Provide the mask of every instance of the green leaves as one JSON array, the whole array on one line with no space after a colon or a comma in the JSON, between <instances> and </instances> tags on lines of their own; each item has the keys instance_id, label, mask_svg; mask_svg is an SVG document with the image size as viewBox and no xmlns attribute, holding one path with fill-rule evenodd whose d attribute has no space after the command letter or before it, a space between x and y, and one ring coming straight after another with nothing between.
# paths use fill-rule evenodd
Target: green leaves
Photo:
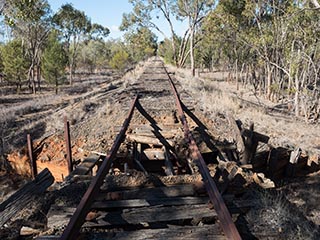
<instances>
[{"instance_id":1,"label":"green leaves","mask_svg":"<svg viewBox=\"0 0 320 240\"><path fill-rule=\"evenodd\" d=\"M141 27L134 31L126 34L125 36L125 40L127 44L127 47L134 62L137 62L149 57L155 55L157 48L157 38L155 34L151 32L151 30L147 28Z\"/></svg>"},{"instance_id":2,"label":"green leaves","mask_svg":"<svg viewBox=\"0 0 320 240\"><path fill-rule=\"evenodd\" d=\"M57 80L59 78L65 74L65 69L67 62L67 56L64 50L62 45L58 40L57 34L54 30L50 35L47 42L47 45L43 53L42 58L42 68L44 77L47 81L51 83L55 83Z\"/></svg>"},{"instance_id":3,"label":"green leaves","mask_svg":"<svg viewBox=\"0 0 320 240\"><path fill-rule=\"evenodd\" d=\"M68 40L71 36L74 36L82 34L84 35L90 32L91 28L91 23L87 16L86 16L84 12L76 9L70 4L66 4L61 6L60 10L53 16L53 21Z\"/></svg>"},{"instance_id":4,"label":"green leaves","mask_svg":"<svg viewBox=\"0 0 320 240\"><path fill-rule=\"evenodd\" d=\"M45 0L7 0L5 5L4 12L5 20L8 25L12 27L19 27L19 23L20 24L24 22L38 22L49 13L50 9L50 7L47 1Z\"/></svg>"},{"instance_id":5,"label":"green leaves","mask_svg":"<svg viewBox=\"0 0 320 240\"><path fill-rule=\"evenodd\" d=\"M105 28L98 24L92 24L89 18L85 14L84 12L76 9L70 4L61 5L61 9L53 16L53 21L57 27L63 35L65 42L65 50L68 54L69 68L69 80L71 86L73 79L73 73L76 67L76 59L79 53L79 46L81 42L90 40L91 39L96 39L106 37L109 33L109 29Z\"/></svg>"},{"instance_id":6,"label":"green leaves","mask_svg":"<svg viewBox=\"0 0 320 240\"><path fill-rule=\"evenodd\" d=\"M122 50L118 50L114 55L110 61L109 64L111 67L120 70L124 70L124 69L129 61L129 55L126 51Z\"/></svg>"},{"instance_id":7,"label":"green leaves","mask_svg":"<svg viewBox=\"0 0 320 240\"><path fill-rule=\"evenodd\" d=\"M25 52L22 46L22 43L20 39L16 39L7 43L6 45L2 46L1 50L3 63L3 67L4 67L3 71L5 75L5 79L10 82L15 83L21 83L21 81L26 79L26 74L28 67L29 60L26 57Z\"/></svg>"},{"instance_id":8,"label":"green leaves","mask_svg":"<svg viewBox=\"0 0 320 240\"><path fill-rule=\"evenodd\" d=\"M91 25L90 34L90 38L92 39L96 39L96 40L105 38L109 35L110 31L107 27L103 27L102 25L94 23L94 24Z\"/></svg>"}]
</instances>

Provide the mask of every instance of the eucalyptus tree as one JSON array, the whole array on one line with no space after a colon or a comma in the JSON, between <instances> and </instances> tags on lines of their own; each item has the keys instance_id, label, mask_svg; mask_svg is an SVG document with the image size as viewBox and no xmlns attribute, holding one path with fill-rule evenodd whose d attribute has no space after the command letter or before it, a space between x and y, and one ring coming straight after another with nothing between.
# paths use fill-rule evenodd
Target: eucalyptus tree
<instances>
[{"instance_id":1,"label":"eucalyptus tree","mask_svg":"<svg viewBox=\"0 0 320 240\"><path fill-rule=\"evenodd\" d=\"M238 62L242 65L241 69L246 69L246 76L256 89L260 89L268 99L275 101L285 98L292 106L296 116L309 116L313 114L319 118L320 107L319 98L319 76L320 56L319 52L320 30L320 17L318 9L309 1L276 1L227 0L219 2L217 6L207 17L203 23L201 31L206 43L212 41L211 48L222 53L221 58L225 58L227 62L235 64L235 69L239 70Z\"/></svg>"},{"instance_id":2,"label":"eucalyptus tree","mask_svg":"<svg viewBox=\"0 0 320 240\"><path fill-rule=\"evenodd\" d=\"M311 0L312 3L315 7L320 9L320 2L319 4L318 0Z\"/></svg>"},{"instance_id":3,"label":"eucalyptus tree","mask_svg":"<svg viewBox=\"0 0 320 240\"><path fill-rule=\"evenodd\" d=\"M60 10L53 16L53 21L61 32L65 42L65 49L68 55L69 73L69 82L72 86L74 70L75 72L76 63L75 61L79 51L80 42L85 39L88 35L91 29L91 23L89 19L84 12L76 9L70 4L66 4L61 6Z\"/></svg>"},{"instance_id":4,"label":"eucalyptus tree","mask_svg":"<svg viewBox=\"0 0 320 240\"><path fill-rule=\"evenodd\" d=\"M5 22L12 30L12 35L16 38L22 39L22 43L25 47L27 51L25 53L29 55L30 60L30 64L28 72L29 84L32 88L33 93L36 93L36 87L35 78L37 75L38 85L39 90L40 88L40 74L40 62L41 50L51 28L50 21L50 6L46 0L6 0L4 5L3 12Z\"/></svg>"},{"instance_id":5,"label":"eucalyptus tree","mask_svg":"<svg viewBox=\"0 0 320 240\"><path fill-rule=\"evenodd\" d=\"M80 52L77 57L77 66L82 69L86 69L90 71L90 73L92 73L97 69L102 68L107 64L107 60L109 56L108 48L107 47L105 42L101 40L94 40L92 39L85 42L82 42L80 48Z\"/></svg>"},{"instance_id":6,"label":"eucalyptus tree","mask_svg":"<svg viewBox=\"0 0 320 240\"><path fill-rule=\"evenodd\" d=\"M145 59L156 54L157 48L157 38L155 34L149 29L144 27L143 27L136 29L134 32L126 33L124 37L127 48L129 51L131 59L135 62L137 62Z\"/></svg>"},{"instance_id":7,"label":"eucalyptus tree","mask_svg":"<svg viewBox=\"0 0 320 240\"><path fill-rule=\"evenodd\" d=\"M173 53L174 62L178 65L177 47L175 39L176 39L177 35L173 24L173 20L176 16L175 9L176 11L176 1L174 0L128 0L133 6L133 11L129 13L124 13L122 21L120 28L121 31L135 31L136 28L144 27L147 28L152 29L158 32L166 39L170 39ZM170 36L167 36L164 30L159 27L153 17L154 15L158 20L162 16L167 23L170 30Z\"/></svg>"},{"instance_id":8,"label":"eucalyptus tree","mask_svg":"<svg viewBox=\"0 0 320 240\"><path fill-rule=\"evenodd\" d=\"M92 74L95 69L105 67L108 58L110 54L107 45L105 38L109 35L110 32L108 28L102 26L102 25L94 23L91 27L90 31L86 39L80 43L80 50L77 56L77 60L78 64L85 68L89 69Z\"/></svg>"},{"instance_id":9,"label":"eucalyptus tree","mask_svg":"<svg viewBox=\"0 0 320 240\"><path fill-rule=\"evenodd\" d=\"M60 10L53 16L53 21L61 33L65 42L65 49L68 55L69 73L69 82L71 86L73 80L73 76L76 66L76 60L79 53L80 52L79 47L81 43L87 41L91 39L102 39L108 36L109 32L109 29L98 24L92 24L90 20L84 12L74 8L71 4L66 4L61 6Z\"/></svg>"},{"instance_id":10,"label":"eucalyptus tree","mask_svg":"<svg viewBox=\"0 0 320 240\"><path fill-rule=\"evenodd\" d=\"M157 54L163 58L165 62L165 63L174 64L173 60L174 58L174 54L173 50L171 46L171 40L166 38L158 44L158 47Z\"/></svg>"},{"instance_id":11,"label":"eucalyptus tree","mask_svg":"<svg viewBox=\"0 0 320 240\"><path fill-rule=\"evenodd\" d=\"M242 34L245 35L250 27L250 21L243 14L246 6L245 4L245 0L233 1L235 0L226 0L220 2L206 17L201 26L201 30L199 33L203 39L200 46L203 53L206 53L205 58L210 59L208 54L213 54L212 58L215 58L215 62L219 63L223 68L227 68L236 80L238 83L238 68L246 61L252 59L250 48L241 41Z\"/></svg>"},{"instance_id":12,"label":"eucalyptus tree","mask_svg":"<svg viewBox=\"0 0 320 240\"><path fill-rule=\"evenodd\" d=\"M129 56L128 52L123 49L118 49L113 55L109 62L109 65L113 68L122 71L125 69L129 62Z\"/></svg>"},{"instance_id":13,"label":"eucalyptus tree","mask_svg":"<svg viewBox=\"0 0 320 240\"><path fill-rule=\"evenodd\" d=\"M110 34L110 30L108 28L96 23L93 23L91 26L89 34L89 38L92 40L97 40L104 41L106 37Z\"/></svg>"},{"instance_id":14,"label":"eucalyptus tree","mask_svg":"<svg viewBox=\"0 0 320 240\"><path fill-rule=\"evenodd\" d=\"M124 14L120 30L132 30L132 28L143 27L156 30L163 35L165 39L170 39L171 43L174 61L178 67L183 67L188 56L190 56L192 73L194 74L194 48L196 44L194 36L196 30L208 12L214 5L215 1L207 0L163 0L130 0L134 7L132 12L128 14ZM173 19L180 21L187 20L188 22L188 28L185 32L180 40L176 33L176 29L174 28ZM166 21L169 27L171 36L170 37L165 34L164 30L159 27L156 23L153 16L157 18L163 17ZM187 47L189 42L189 50ZM178 48L177 43L180 43Z\"/></svg>"},{"instance_id":15,"label":"eucalyptus tree","mask_svg":"<svg viewBox=\"0 0 320 240\"><path fill-rule=\"evenodd\" d=\"M183 19L187 19L188 23L188 28L187 33L189 37L189 46L190 58L191 70L193 77L195 74L195 65L194 52L194 48L196 44L195 39L195 33L197 29L197 28L201 23L210 10L212 10L213 6L214 6L215 2L214 0L178 0L177 3L177 15L178 17ZM182 43L186 45L186 40ZM182 49L184 48L183 44L181 50Z\"/></svg>"}]
</instances>

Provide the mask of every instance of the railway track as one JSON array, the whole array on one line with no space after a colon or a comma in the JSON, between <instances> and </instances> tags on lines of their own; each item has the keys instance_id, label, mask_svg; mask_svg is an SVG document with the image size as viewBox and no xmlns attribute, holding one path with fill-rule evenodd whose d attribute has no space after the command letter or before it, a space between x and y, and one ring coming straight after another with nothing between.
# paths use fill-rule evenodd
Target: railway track
<instances>
[{"instance_id":1,"label":"railway track","mask_svg":"<svg viewBox=\"0 0 320 240\"><path fill-rule=\"evenodd\" d=\"M55 224L62 221L67 225L60 236L42 236L37 239L76 239L80 237L88 239L231 239L242 239L232 219L232 215L239 213L240 208L230 196L221 196L207 166L206 162L197 145L200 141L208 143L209 135L205 135L194 137L192 131L199 124L190 110L193 106L193 100L177 86L160 59L154 58L148 62L142 75L131 85L117 96L127 105L128 111L127 116L122 126L115 126L116 137L109 153L105 156L93 155L80 164L69 177L69 179L89 174L95 166L99 167L96 174L91 180L90 185L76 208L68 208L61 206L52 206L49 213L48 224L54 228ZM122 178L130 179L135 174L145 180L133 187L129 187L124 184L112 185L107 179L111 174L113 179ZM120 169L122 173L118 175L113 174L115 169ZM121 147L122 154L118 153Z\"/></svg>"}]
</instances>

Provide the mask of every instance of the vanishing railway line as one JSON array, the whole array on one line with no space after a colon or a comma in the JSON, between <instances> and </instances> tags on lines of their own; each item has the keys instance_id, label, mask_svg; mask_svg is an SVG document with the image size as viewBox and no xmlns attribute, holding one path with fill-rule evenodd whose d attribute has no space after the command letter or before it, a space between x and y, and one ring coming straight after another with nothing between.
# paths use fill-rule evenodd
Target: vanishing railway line
<instances>
[{"instance_id":1,"label":"vanishing railway line","mask_svg":"<svg viewBox=\"0 0 320 240\"><path fill-rule=\"evenodd\" d=\"M133 84L127 88L124 97L131 96L131 102L127 116L121 127L107 156L96 156L85 160L81 165L76 168L69 178L78 175L87 174L95 165L99 165L97 172L76 209L67 209L57 206L52 212L51 222L58 221L62 215L67 224L61 236L43 236L38 239L76 239L80 234L91 239L181 239L241 239L230 213L234 211L231 200L227 203L229 210L215 183L193 136L186 113L191 112L188 108L192 103L192 99L183 91L180 97L173 80L160 59L153 59L148 64L140 78ZM130 169L138 169L151 184L142 184L136 188L111 188L106 181L106 177L116 166L129 174L122 177L130 178ZM174 178L179 179L183 175L201 175L204 186L198 187L195 181L175 183ZM120 158L117 152L122 145L127 145L127 154ZM163 183L160 175L167 175L175 184ZM178 152L179 146L184 145L184 151Z\"/></svg>"},{"instance_id":2,"label":"vanishing railway line","mask_svg":"<svg viewBox=\"0 0 320 240\"><path fill-rule=\"evenodd\" d=\"M169 73L160 59L154 58L146 62L143 68L138 67L125 77L84 94L75 98L73 104L63 106L55 113L60 117L63 112L70 111L68 117L81 110L81 115L76 115L77 122L72 127L72 134L70 139L67 117L65 123L65 143L61 143L58 135L36 145L37 149L33 150L31 141L28 142L29 158L32 166L32 170L43 170L39 174L0 204L0 236L4 239L23 236L36 237L40 240L51 239L234 239L268 238L291 235L292 224L289 220L292 215L286 216L288 224L280 230L290 229L282 236L269 217L278 217L263 214L277 215L278 205L268 200L275 195L261 196L255 190L262 188L275 188L278 180L319 171L319 165L301 154L300 147L293 151L285 148L268 145L269 137L255 131L252 123L248 129L240 121L233 118L232 114L222 113L211 118L197 108L201 107L182 87L174 74ZM66 147L67 157L61 156L62 168L49 168L58 164L54 161L50 162L48 150L64 155L64 150L60 147ZM68 176L47 190L54 182L54 178L64 171L66 158L68 163ZM140 76L129 81L127 77L133 75ZM37 168L36 160L44 164ZM300 217L299 224L307 219ZM81 151L81 156L71 150ZM44 119L55 119L46 115ZM44 148L43 155L37 154Z\"/></svg>"}]
</instances>

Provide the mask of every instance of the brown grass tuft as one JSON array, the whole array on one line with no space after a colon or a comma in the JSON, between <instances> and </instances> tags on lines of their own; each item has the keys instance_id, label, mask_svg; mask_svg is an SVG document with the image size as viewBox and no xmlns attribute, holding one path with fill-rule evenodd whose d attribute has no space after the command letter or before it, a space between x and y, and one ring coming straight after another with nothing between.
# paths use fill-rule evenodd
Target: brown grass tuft
<instances>
[{"instance_id":1,"label":"brown grass tuft","mask_svg":"<svg viewBox=\"0 0 320 240\"><path fill-rule=\"evenodd\" d=\"M317 228L310 222L297 210L293 207L291 205L283 194L279 192L272 192L265 190L260 190L253 193L253 197L255 204L254 206L245 217L249 225L251 232L259 238L268 236L277 235L279 239L299 239L303 240L310 239L316 239L315 236L318 236Z\"/></svg>"}]
</instances>

